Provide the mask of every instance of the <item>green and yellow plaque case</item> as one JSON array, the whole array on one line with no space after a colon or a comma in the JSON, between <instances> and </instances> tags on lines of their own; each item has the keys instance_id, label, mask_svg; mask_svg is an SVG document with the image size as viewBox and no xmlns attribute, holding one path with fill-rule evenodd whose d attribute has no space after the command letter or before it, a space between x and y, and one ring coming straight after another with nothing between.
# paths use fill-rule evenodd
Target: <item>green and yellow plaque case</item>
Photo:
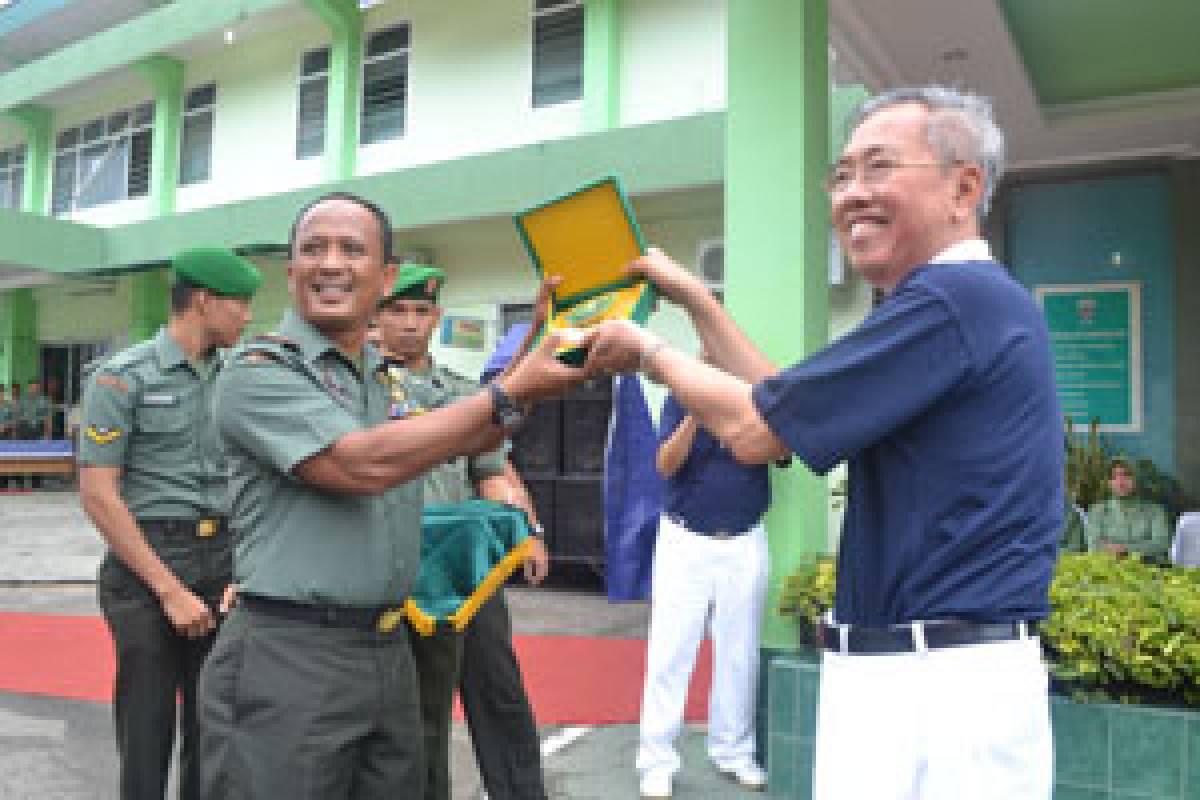
<instances>
[{"instance_id":1,"label":"green and yellow plaque case","mask_svg":"<svg viewBox=\"0 0 1200 800\"><path fill-rule=\"evenodd\" d=\"M609 319L628 319L644 325L657 299L654 289L648 281L631 279L622 271L625 265L645 253L645 245L631 208L617 177L607 177L517 215L514 219L524 245L541 277L561 275L561 282L553 294L551 309L542 333L568 328L583 329ZM581 364L587 356L583 349L566 347L557 356L566 363Z\"/></svg>"}]
</instances>

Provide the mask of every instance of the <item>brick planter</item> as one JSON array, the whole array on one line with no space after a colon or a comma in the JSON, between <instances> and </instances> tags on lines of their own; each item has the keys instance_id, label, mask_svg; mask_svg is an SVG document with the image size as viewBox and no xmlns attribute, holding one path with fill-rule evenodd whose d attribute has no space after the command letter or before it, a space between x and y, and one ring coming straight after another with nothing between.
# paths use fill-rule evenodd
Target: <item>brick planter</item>
<instances>
[{"instance_id":1,"label":"brick planter","mask_svg":"<svg viewBox=\"0 0 1200 800\"><path fill-rule=\"evenodd\" d=\"M1200 800L1200 711L1177 710L1152 707L1078 703L1062 697L1052 697L1051 706L1055 745L1055 800ZM769 797L805 800L811 797L811 777L814 750L819 664L802 657L786 656L773 659L768 672L767 703Z\"/></svg>"}]
</instances>

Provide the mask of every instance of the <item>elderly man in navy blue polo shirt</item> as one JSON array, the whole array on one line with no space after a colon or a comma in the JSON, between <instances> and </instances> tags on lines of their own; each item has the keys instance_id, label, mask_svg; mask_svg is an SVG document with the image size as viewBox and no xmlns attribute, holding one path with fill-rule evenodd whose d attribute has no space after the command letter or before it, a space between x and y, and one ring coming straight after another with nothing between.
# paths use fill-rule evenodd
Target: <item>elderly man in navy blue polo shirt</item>
<instances>
[{"instance_id":1,"label":"elderly man in navy blue polo shirt","mask_svg":"<svg viewBox=\"0 0 1200 800\"><path fill-rule=\"evenodd\" d=\"M816 800L959 800L1044 800L1051 796L1052 756L1046 673L1032 624L1049 613L1048 593L1064 506L1062 432L1047 325L1029 294L992 257L979 229L1003 161L1003 139L986 100L944 88L897 90L869 100L856 117L849 141L828 178L834 229L854 269L886 296L855 330L791 368L779 370L749 341L697 278L655 251L631 267L686 309L716 369L671 348L648 331L626 323L607 323L583 336L591 371L641 369L668 386L684 407L745 463L763 463L791 452L819 474L847 461L849 482L832 621L826 628L813 791Z\"/></svg>"},{"instance_id":2,"label":"elderly man in navy blue polo shirt","mask_svg":"<svg viewBox=\"0 0 1200 800\"><path fill-rule=\"evenodd\" d=\"M767 466L738 464L732 453L685 412L674 397L668 396L662 411L656 467L666 481L666 498L654 554L648 661L636 762L642 798L670 798L673 778L681 763L674 744L682 724L688 684L709 618L714 657L709 713L708 754L717 767L747 788L765 789L767 776L755 760L754 714L758 673L758 630L764 603L768 569L767 536L761 520L770 502Z\"/></svg>"}]
</instances>

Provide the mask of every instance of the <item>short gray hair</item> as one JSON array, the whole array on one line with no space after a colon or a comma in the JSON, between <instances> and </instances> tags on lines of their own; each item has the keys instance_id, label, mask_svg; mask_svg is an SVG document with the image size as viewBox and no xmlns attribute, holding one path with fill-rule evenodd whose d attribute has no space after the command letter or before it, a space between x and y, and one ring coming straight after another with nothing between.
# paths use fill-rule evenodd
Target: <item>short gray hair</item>
<instances>
[{"instance_id":1,"label":"short gray hair","mask_svg":"<svg viewBox=\"0 0 1200 800\"><path fill-rule=\"evenodd\" d=\"M958 161L978 163L983 173L983 191L978 211L981 219L988 213L998 181L1004 169L1005 151L1004 135L995 122L990 101L986 97L939 86L895 89L865 100L851 116L848 130L853 131L868 117L888 107L912 104L921 105L930 111L926 132L929 144L940 159L948 163Z\"/></svg>"}]
</instances>

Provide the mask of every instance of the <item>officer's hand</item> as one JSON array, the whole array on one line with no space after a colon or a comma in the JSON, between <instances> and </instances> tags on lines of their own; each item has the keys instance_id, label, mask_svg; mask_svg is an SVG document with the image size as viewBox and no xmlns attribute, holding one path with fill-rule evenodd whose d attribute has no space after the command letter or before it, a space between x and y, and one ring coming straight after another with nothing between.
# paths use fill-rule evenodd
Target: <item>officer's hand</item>
<instances>
[{"instance_id":1,"label":"officer's hand","mask_svg":"<svg viewBox=\"0 0 1200 800\"><path fill-rule=\"evenodd\" d=\"M658 342L659 338L645 329L627 320L610 320L588 330L585 335L584 344L588 349L588 357L583 369L590 376L631 372L639 367L642 354Z\"/></svg>"},{"instance_id":2,"label":"officer's hand","mask_svg":"<svg viewBox=\"0 0 1200 800\"><path fill-rule=\"evenodd\" d=\"M523 571L526 581L532 585L538 585L544 580L548 572L549 566L548 554L544 543L540 538L532 537L531 551L523 566Z\"/></svg>"},{"instance_id":3,"label":"officer's hand","mask_svg":"<svg viewBox=\"0 0 1200 800\"><path fill-rule=\"evenodd\" d=\"M232 610L237 605L238 599L238 588L236 584L229 584L223 592L218 609L218 613L225 614Z\"/></svg>"},{"instance_id":4,"label":"officer's hand","mask_svg":"<svg viewBox=\"0 0 1200 800\"><path fill-rule=\"evenodd\" d=\"M211 632L215 626L215 620L212 611L199 597L181 585L178 589L163 596L162 605L165 613L176 631L187 638L199 638Z\"/></svg>"},{"instance_id":5,"label":"officer's hand","mask_svg":"<svg viewBox=\"0 0 1200 800\"><path fill-rule=\"evenodd\" d=\"M628 274L637 278L645 278L653 284L657 292L672 302L686 308L693 304L697 299L706 297L711 294L709 290L698 276L689 271L657 248L650 248L646 254L631 262L625 268Z\"/></svg>"},{"instance_id":6,"label":"officer's hand","mask_svg":"<svg viewBox=\"0 0 1200 800\"><path fill-rule=\"evenodd\" d=\"M578 332L555 331L544 336L538 346L519 360L508 373L497 379L507 394L518 404L527 404L563 394L572 386L581 382L585 377L582 370L566 365L557 359L555 353L558 348L572 345Z\"/></svg>"}]
</instances>

